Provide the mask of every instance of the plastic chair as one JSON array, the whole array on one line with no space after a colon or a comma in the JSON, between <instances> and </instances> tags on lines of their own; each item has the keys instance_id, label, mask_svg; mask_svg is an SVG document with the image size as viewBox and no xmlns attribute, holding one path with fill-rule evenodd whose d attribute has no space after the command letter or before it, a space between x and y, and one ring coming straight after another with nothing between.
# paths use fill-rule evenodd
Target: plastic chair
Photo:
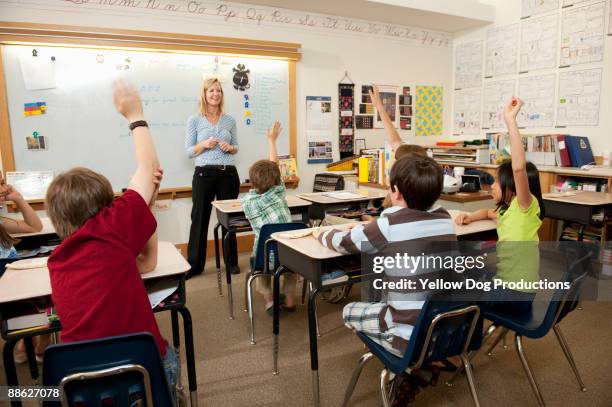
<instances>
[{"instance_id":1,"label":"plastic chair","mask_svg":"<svg viewBox=\"0 0 612 407\"><path fill-rule=\"evenodd\" d=\"M384 407L388 407L390 403L388 393L389 376L391 372L397 375L402 373L430 365L432 362L443 361L452 356L459 356L467 373L469 387L475 406L479 406L471 365L467 355L467 350L478 348L481 342L481 334L473 335L480 318L480 310L477 305L457 302L438 301L430 299L424 305L419 315L404 355L400 358L391 353L362 333L358 332L358 336L370 350L360 358L346 391L343 406L347 406L363 368L365 364L375 356L383 363L384 367L380 376L380 385L382 402Z\"/></svg>"},{"instance_id":2,"label":"plastic chair","mask_svg":"<svg viewBox=\"0 0 612 407\"><path fill-rule=\"evenodd\" d=\"M260 231L258 243L255 258L250 270L245 288L246 290L246 309L249 315L250 327L250 343L255 345L253 298L253 293L252 284L255 279L266 275L271 276L278 266L278 258L277 243L270 237L273 233L304 229L308 227L305 223L297 222L295 223L289 223L271 224L263 225ZM274 256L274 263L271 268L269 262L271 252Z\"/></svg>"},{"instance_id":3,"label":"plastic chair","mask_svg":"<svg viewBox=\"0 0 612 407\"><path fill-rule=\"evenodd\" d=\"M546 336L552 328L578 382L580 389L586 392L586 388L582 380L570 350L559 325L565 316L576 308L579 302L580 288L588 273L588 266L593 256L593 252L589 252L576 260L569 266L569 270L565 275L563 281L571 283L568 290L559 289L555 291L549 301L534 301L530 313L511 315L491 310L484 310L483 314L485 318L492 321L492 327L501 331L496 339L489 348L489 353L509 331L515 332L515 344L517 353L527 376L532 389L540 405L545 406L544 400L529 364L525 354L522 339L523 337L538 339Z\"/></svg>"},{"instance_id":4,"label":"plastic chair","mask_svg":"<svg viewBox=\"0 0 612 407\"><path fill-rule=\"evenodd\" d=\"M162 362L155 340L151 334L145 332L133 334L49 346L45 351L43 369L43 386L59 386L64 395L61 406L71 406L117 405L122 406L134 405L151 406L170 406L174 405ZM61 402L45 402L45 406L59 406Z\"/></svg>"}]
</instances>

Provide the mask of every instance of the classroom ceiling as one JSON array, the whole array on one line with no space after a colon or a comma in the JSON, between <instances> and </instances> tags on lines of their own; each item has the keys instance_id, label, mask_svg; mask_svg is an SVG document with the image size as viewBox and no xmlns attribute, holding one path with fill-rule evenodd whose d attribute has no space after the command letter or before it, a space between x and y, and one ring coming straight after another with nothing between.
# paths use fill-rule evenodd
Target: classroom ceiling
<instances>
[{"instance_id":1,"label":"classroom ceiling","mask_svg":"<svg viewBox=\"0 0 612 407\"><path fill-rule=\"evenodd\" d=\"M493 21L495 16L495 7L484 4L477 0L336 0L238 0L238 2L255 5L275 7L324 14L334 15L366 20L431 29L453 33L485 25Z\"/></svg>"}]
</instances>

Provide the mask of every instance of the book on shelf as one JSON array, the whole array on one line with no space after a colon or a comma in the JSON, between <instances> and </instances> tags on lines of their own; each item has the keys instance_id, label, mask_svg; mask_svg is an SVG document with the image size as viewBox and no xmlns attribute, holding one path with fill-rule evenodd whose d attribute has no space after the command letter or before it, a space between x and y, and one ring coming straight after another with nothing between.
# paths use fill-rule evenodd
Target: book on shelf
<instances>
[{"instance_id":1,"label":"book on shelf","mask_svg":"<svg viewBox=\"0 0 612 407\"><path fill-rule=\"evenodd\" d=\"M289 180L294 179L298 177L297 163L295 157L288 155L278 156L278 164L280 171L281 175L281 179L285 180Z\"/></svg>"}]
</instances>

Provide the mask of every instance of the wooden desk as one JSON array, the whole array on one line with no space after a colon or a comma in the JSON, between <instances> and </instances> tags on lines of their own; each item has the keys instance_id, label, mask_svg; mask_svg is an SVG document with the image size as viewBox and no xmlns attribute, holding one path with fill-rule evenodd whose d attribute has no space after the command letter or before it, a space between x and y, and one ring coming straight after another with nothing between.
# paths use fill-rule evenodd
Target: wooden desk
<instances>
[{"instance_id":1,"label":"wooden desk","mask_svg":"<svg viewBox=\"0 0 612 407\"><path fill-rule=\"evenodd\" d=\"M327 209L333 207L344 206L357 203L366 203L371 200L381 200L385 198L387 194L386 190L360 188L354 191L338 191L320 192L299 194L298 197L309 201L314 204L323 206ZM334 192L351 192L360 196L348 199L339 199L326 195Z\"/></svg>"},{"instance_id":2,"label":"wooden desk","mask_svg":"<svg viewBox=\"0 0 612 407\"><path fill-rule=\"evenodd\" d=\"M328 289L337 286L359 282L361 279L351 279L347 282L323 286L321 280L322 271L326 269L327 264L338 258L346 256L353 256L360 258L361 254L345 255L322 246L312 235L295 239L283 238L284 233L276 233L271 235L277 242L280 267L274 272L273 287L273 294L274 300L273 311L273 358L274 374L278 374L279 330L280 300L280 276L285 272L294 272L302 276L314 285L314 289L309 293L308 308L308 323L310 346L310 356L314 405L318 406L320 401L319 390L318 357L318 349L316 327L316 313L315 306L317 294L324 288ZM468 225L454 225L458 237L465 237L472 234L495 230L496 222L488 220L474 222ZM345 229L353 225L346 224L344 225L336 225L322 228L323 230L332 229ZM460 211L450 211L451 216L455 217Z\"/></svg>"},{"instance_id":3,"label":"wooden desk","mask_svg":"<svg viewBox=\"0 0 612 407\"><path fill-rule=\"evenodd\" d=\"M30 250L38 248L42 246L49 246L58 245L61 241L56 233L50 218L40 218L44 228L39 232L27 233L22 233L12 234L13 237L20 241L16 245L16 250Z\"/></svg>"},{"instance_id":4,"label":"wooden desk","mask_svg":"<svg viewBox=\"0 0 612 407\"><path fill-rule=\"evenodd\" d=\"M234 320L231 266L231 260L229 245L230 240L235 238L236 233L250 231L250 225L246 225L242 227L237 227L232 223L238 220L246 219L239 199L232 199L230 200L223 200L213 201L212 204L216 211L218 222L213 231L213 236L215 252L215 257L217 272L217 278L219 295L222 296L221 274L219 246L219 236L218 231L221 226L226 232L223 238L222 244L226 271L226 279L228 295L228 304L230 319ZM308 201L292 195L286 195L286 201L291 213L300 215L304 223L308 223L308 209L312 204Z\"/></svg>"},{"instance_id":5,"label":"wooden desk","mask_svg":"<svg viewBox=\"0 0 612 407\"><path fill-rule=\"evenodd\" d=\"M178 357L180 344L178 320L178 312L183 317L189 386L192 406L197 405L197 387L192 322L190 313L186 306L185 301L184 273L191 267L171 242L159 242L158 249L158 263L155 270L141 275L145 283L162 278L180 278L178 291L182 296L182 300L164 307L157 307L153 312L171 311L173 342ZM26 270L16 270L8 269L0 279L0 309L3 304L39 298L50 300L51 288L48 269L46 267ZM3 351L4 367L8 386L14 386L18 385L13 354L14 346L19 339L26 338L59 330L59 325L52 330L48 327L37 331L31 331L24 334L15 335L6 331L6 323L2 317L2 337L6 340ZM12 406L20 406L21 402L12 402ZM37 369L34 374L38 375Z\"/></svg>"},{"instance_id":6,"label":"wooden desk","mask_svg":"<svg viewBox=\"0 0 612 407\"><path fill-rule=\"evenodd\" d=\"M593 214L601 210L608 211L612 210L612 193L607 193L584 191L571 191L572 195L565 193L551 193L543 195L546 217L560 220L566 222L575 222L580 224L578 235L578 241L583 241L585 227L592 223Z\"/></svg>"}]
</instances>

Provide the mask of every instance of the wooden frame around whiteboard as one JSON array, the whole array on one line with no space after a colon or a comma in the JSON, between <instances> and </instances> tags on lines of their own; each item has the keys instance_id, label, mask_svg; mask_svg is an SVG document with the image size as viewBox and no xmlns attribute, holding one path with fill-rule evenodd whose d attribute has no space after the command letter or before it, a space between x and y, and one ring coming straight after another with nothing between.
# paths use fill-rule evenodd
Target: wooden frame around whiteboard
<instances>
[{"instance_id":1,"label":"wooden frame around whiteboard","mask_svg":"<svg viewBox=\"0 0 612 407\"><path fill-rule=\"evenodd\" d=\"M186 52L209 53L229 55L242 55L287 60L288 65L289 135L290 154L297 158L296 76L296 63L301 57L301 44L207 36L141 31L72 26L39 24L16 22L0 22L0 153L3 171L15 171L15 165L10 127L7 95L2 54L2 44L19 45L40 45L83 48L123 49L159 52Z\"/></svg>"}]
</instances>

